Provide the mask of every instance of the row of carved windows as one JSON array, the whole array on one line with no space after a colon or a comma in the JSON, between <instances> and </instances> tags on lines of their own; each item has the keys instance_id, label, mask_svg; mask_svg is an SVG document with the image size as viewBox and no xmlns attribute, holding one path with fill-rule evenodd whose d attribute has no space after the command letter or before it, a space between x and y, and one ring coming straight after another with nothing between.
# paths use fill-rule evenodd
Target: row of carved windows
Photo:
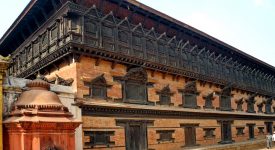
<instances>
[{"instance_id":1,"label":"row of carved windows","mask_svg":"<svg viewBox=\"0 0 275 150\"><path fill-rule=\"evenodd\" d=\"M141 68L131 68L125 76L115 77L113 78L122 84L122 88L123 102L145 104L149 103L147 99L148 95L147 89L153 83L148 83L147 78L147 74L145 70ZM196 86L196 81L188 81L183 89L179 89L179 92L182 93L182 107L189 108L193 108L195 109L200 107L197 104L197 97L199 93ZM108 84L104 77L104 73L94 79L90 82L85 83L90 89L89 97L103 99L107 99L107 89L112 86ZM231 94L231 86L226 86L218 93L219 97L219 110L224 111L232 111L231 100L232 95ZM171 98L174 94L170 89L169 84L162 89L156 92L159 96L159 102L156 104L165 105L173 105ZM271 98L257 105L258 107L258 112L261 113L263 112L263 106L265 106L265 113L271 113L272 98ZM213 104L214 96L214 92L213 92L203 97L205 101L204 109L214 109ZM256 93L246 100L247 104L247 113L255 113L254 107L255 103L255 99ZM236 101L237 107L236 111L243 111L242 107L244 102L243 98Z\"/></svg>"},{"instance_id":2,"label":"row of carved windows","mask_svg":"<svg viewBox=\"0 0 275 150\"><path fill-rule=\"evenodd\" d=\"M98 146L104 146L109 147L116 144L111 140L111 136L115 136L115 131L84 131L85 141L85 148L92 148ZM147 131L146 124L142 123L133 123L129 122L125 125L126 135L130 136L126 143L128 143L130 138L130 143L135 142L140 142L135 144L141 144L141 138L142 139L147 141L147 135L142 133ZM196 146L196 130L199 126L199 124L193 124L188 123L179 125L184 129L185 137L185 146ZM218 121L220 125L221 131L221 140L219 143L223 144L228 143L233 143L232 136L232 131L231 127L232 121L224 120L220 120L222 121ZM156 133L160 136L157 140L158 143L167 142L174 142L175 140L174 136L175 130L156 130ZM203 128L204 134L204 139L211 139L216 137L215 132L215 128ZM254 139L255 128L255 124L247 124L248 132L249 139ZM244 132L245 126L238 126L240 127L235 127L237 136L244 136ZM272 133L272 122L265 122L266 126L266 133ZM265 132L263 126L258 126L258 134L264 134ZM136 148L140 146L138 145L126 144L126 147Z\"/></svg>"},{"instance_id":3,"label":"row of carved windows","mask_svg":"<svg viewBox=\"0 0 275 150\"><path fill-rule=\"evenodd\" d=\"M224 63L224 61L228 59L220 57L220 59L214 57L207 57L212 55L206 50L199 53L200 49L196 48L192 48L195 46L184 46L182 53L176 52L181 55L175 55L175 52L180 46L174 43L177 41L173 40L169 45L169 39L164 36L157 40L153 38L157 33L151 34L149 33L154 32L150 30L146 35L148 36L145 40L144 47L149 51L157 51L159 52L158 56L160 60L164 60L163 63L169 63L160 57L164 53L172 55L167 55L164 57L171 57L170 61L176 60L176 62L170 62L170 64L177 64L177 60L179 62L189 60L185 62L192 62L190 63L184 63L183 67L188 68L194 72L198 72L205 75L212 75L221 79L225 79L231 82L235 82L244 86L253 86L260 89L264 89L270 91L275 88L272 84L268 84L275 81L266 81L263 77L259 77L260 75L256 75L256 71L254 71L255 75L259 78L253 78L254 74L250 71L246 71L245 69L241 68L235 68L232 64L234 63ZM134 30L138 31L137 28L143 28L140 26L136 26L131 30L129 29L130 23L126 20L127 23L117 27L116 25L108 23L110 25L105 25L103 20L102 27L103 37L115 38L115 30L118 29L118 40L121 42L128 43L131 38L130 33ZM99 29L97 28L96 19L92 20L86 17L86 23L85 27L89 33L95 32L97 33ZM132 41L134 47L138 45L140 49L141 47L143 37L132 35ZM111 46L107 44L102 44L109 48ZM143 33L146 29L142 29ZM158 41L166 41L164 42L156 42ZM153 57L157 57L156 53ZM183 45L186 43L180 43ZM239 64L234 66L240 66ZM192 50L190 53L190 49ZM222 62L218 61L222 60ZM174 58L172 57L177 56ZM114 48L111 49L114 50ZM203 57L200 56L203 55Z\"/></svg>"}]
</instances>

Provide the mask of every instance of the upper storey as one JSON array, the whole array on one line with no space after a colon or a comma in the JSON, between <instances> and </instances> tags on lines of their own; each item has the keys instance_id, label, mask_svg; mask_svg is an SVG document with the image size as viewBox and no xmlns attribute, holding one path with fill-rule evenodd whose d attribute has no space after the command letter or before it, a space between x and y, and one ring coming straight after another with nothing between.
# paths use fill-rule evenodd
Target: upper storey
<instances>
[{"instance_id":1,"label":"upper storey","mask_svg":"<svg viewBox=\"0 0 275 150\"><path fill-rule=\"evenodd\" d=\"M53 0L46 0L44 3L40 1L32 1L16 22L1 40L0 49L8 49L11 51L0 51L3 54L7 54L12 53L12 61L9 73L21 77L28 77L39 70L43 73L47 72L47 67L51 65L56 68L59 68L54 63L60 60L76 60L80 54L88 55L122 63L147 67L149 69L157 70L173 74L176 76L187 76L187 77L223 85L231 85L237 88L260 93L269 96L275 96L275 77L274 79L275 68L226 44L181 22L167 16L135 1L130 0L126 1L112 0L76 0L72 2ZM35 14L46 12L47 7L52 10L48 13L48 19L45 14L39 25L37 17L28 18L32 11L36 12ZM29 24L21 25L24 20L31 22L32 18L36 23L35 31L29 30L29 35L23 30L18 30L22 28L31 28ZM17 40L19 44L12 44Z\"/></svg>"}]
</instances>

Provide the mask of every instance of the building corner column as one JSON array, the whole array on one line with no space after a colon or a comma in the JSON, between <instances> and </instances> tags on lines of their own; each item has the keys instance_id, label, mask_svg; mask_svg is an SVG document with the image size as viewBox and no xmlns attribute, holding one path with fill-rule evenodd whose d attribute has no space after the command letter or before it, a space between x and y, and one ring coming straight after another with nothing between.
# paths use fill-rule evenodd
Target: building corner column
<instances>
[{"instance_id":1,"label":"building corner column","mask_svg":"<svg viewBox=\"0 0 275 150\"><path fill-rule=\"evenodd\" d=\"M0 150L3 150L3 106L4 102L3 95L3 81L6 74L6 71L8 67L8 61L7 63L8 58L6 57L4 57L0 55Z\"/></svg>"}]
</instances>

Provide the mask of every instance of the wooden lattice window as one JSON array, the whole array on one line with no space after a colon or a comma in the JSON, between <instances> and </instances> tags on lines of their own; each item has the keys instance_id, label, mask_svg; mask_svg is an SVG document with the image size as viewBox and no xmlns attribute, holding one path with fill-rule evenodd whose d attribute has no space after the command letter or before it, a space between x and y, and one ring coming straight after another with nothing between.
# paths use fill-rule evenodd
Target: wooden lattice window
<instances>
[{"instance_id":1,"label":"wooden lattice window","mask_svg":"<svg viewBox=\"0 0 275 150\"><path fill-rule=\"evenodd\" d=\"M214 109L213 104L214 96L214 92L211 92L211 93L203 97L205 101L205 103L204 108L207 109Z\"/></svg>"},{"instance_id":2,"label":"wooden lattice window","mask_svg":"<svg viewBox=\"0 0 275 150\"><path fill-rule=\"evenodd\" d=\"M223 88L220 95L220 107L219 109L223 111L232 111L231 104L231 86L227 86Z\"/></svg>"},{"instance_id":3,"label":"wooden lattice window","mask_svg":"<svg viewBox=\"0 0 275 150\"><path fill-rule=\"evenodd\" d=\"M265 112L266 114L270 114L271 113L271 109L272 101L273 98L272 97L267 99L266 98L265 105Z\"/></svg>"},{"instance_id":4,"label":"wooden lattice window","mask_svg":"<svg viewBox=\"0 0 275 150\"><path fill-rule=\"evenodd\" d=\"M103 24L102 29L102 34L104 37L113 38L114 36L114 29L112 27L104 26Z\"/></svg>"},{"instance_id":5,"label":"wooden lattice window","mask_svg":"<svg viewBox=\"0 0 275 150\"><path fill-rule=\"evenodd\" d=\"M110 147L110 146L115 144L115 142L111 141L111 138L109 137L114 135L114 131L84 131L84 136L90 139L88 140L90 141L85 142L84 146L86 147L84 148L92 148L97 146L101 146Z\"/></svg>"},{"instance_id":6,"label":"wooden lattice window","mask_svg":"<svg viewBox=\"0 0 275 150\"><path fill-rule=\"evenodd\" d=\"M33 44L33 55L36 56L40 53L39 51L40 49L40 48L39 44L40 46L39 41L38 39L34 41Z\"/></svg>"},{"instance_id":7,"label":"wooden lattice window","mask_svg":"<svg viewBox=\"0 0 275 150\"><path fill-rule=\"evenodd\" d=\"M147 104L147 83L147 75L146 71L142 68L131 68L124 77L114 77L115 79L121 81L122 85L122 89L123 101L126 102L130 103Z\"/></svg>"},{"instance_id":8,"label":"wooden lattice window","mask_svg":"<svg viewBox=\"0 0 275 150\"><path fill-rule=\"evenodd\" d=\"M194 109L198 108L197 103L197 96L199 92L197 90L196 85L196 81L191 81L187 83L186 84L184 88L185 89L181 89L178 91L183 93L182 96L182 106L186 108L196 108Z\"/></svg>"},{"instance_id":9,"label":"wooden lattice window","mask_svg":"<svg viewBox=\"0 0 275 150\"><path fill-rule=\"evenodd\" d=\"M263 103L262 102L257 105L258 109L258 113L263 113Z\"/></svg>"},{"instance_id":10,"label":"wooden lattice window","mask_svg":"<svg viewBox=\"0 0 275 150\"><path fill-rule=\"evenodd\" d=\"M87 32L89 34L95 34L93 35L97 34L97 27L96 23L92 22L88 20L85 21L85 27L84 25L85 32Z\"/></svg>"},{"instance_id":11,"label":"wooden lattice window","mask_svg":"<svg viewBox=\"0 0 275 150\"><path fill-rule=\"evenodd\" d=\"M172 130L158 130L155 132L159 134L159 139L156 140L159 142L163 142L167 141L174 142L175 139L173 137L173 133L176 131Z\"/></svg>"},{"instance_id":12,"label":"wooden lattice window","mask_svg":"<svg viewBox=\"0 0 275 150\"><path fill-rule=\"evenodd\" d=\"M58 28L57 25L52 28L50 34L51 32L51 40L55 40L56 39L58 35L57 36L58 32Z\"/></svg>"},{"instance_id":13,"label":"wooden lattice window","mask_svg":"<svg viewBox=\"0 0 275 150\"><path fill-rule=\"evenodd\" d=\"M48 43L48 34L46 31L43 35L42 33L41 40L41 44L42 46L46 46Z\"/></svg>"},{"instance_id":14,"label":"wooden lattice window","mask_svg":"<svg viewBox=\"0 0 275 150\"><path fill-rule=\"evenodd\" d=\"M157 94L159 95L159 104L162 105L172 105L171 101L171 97L173 94L170 89L169 85L165 86L162 90L158 91L157 90Z\"/></svg>"},{"instance_id":15,"label":"wooden lattice window","mask_svg":"<svg viewBox=\"0 0 275 150\"><path fill-rule=\"evenodd\" d=\"M121 42L128 44L129 38L129 33L125 31L119 31L118 34L118 40Z\"/></svg>"},{"instance_id":16,"label":"wooden lattice window","mask_svg":"<svg viewBox=\"0 0 275 150\"><path fill-rule=\"evenodd\" d=\"M239 136L244 135L244 127L236 127L237 132L236 135Z\"/></svg>"},{"instance_id":17,"label":"wooden lattice window","mask_svg":"<svg viewBox=\"0 0 275 150\"><path fill-rule=\"evenodd\" d=\"M132 37L133 45L136 46L141 47L141 42L142 44L141 40L142 41L140 36L134 35Z\"/></svg>"},{"instance_id":18,"label":"wooden lattice window","mask_svg":"<svg viewBox=\"0 0 275 150\"><path fill-rule=\"evenodd\" d=\"M237 100L236 99L237 109L235 110L239 111L243 111L242 104L243 106L244 99L242 98Z\"/></svg>"},{"instance_id":19,"label":"wooden lattice window","mask_svg":"<svg viewBox=\"0 0 275 150\"><path fill-rule=\"evenodd\" d=\"M246 101L247 103L247 112L250 113L255 113L254 107L256 94L251 95Z\"/></svg>"},{"instance_id":20,"label":"wooden lattice window","mask_svg":"<svg viewBox=\"0 0 275 150\"><path fill-rule=\"evenodd\" d=\"M99 76L94 79L90 82L84 82L85 85L89 87L90 91L89 92L89 97L103 99L107 99L107 88L111 86L109 84L108 86L106 79L104 78L104 74L103 74Z\"/></svg>"},{"instance_id":21,"label":"wooden lattice window","mask_svg":"<svg viewBox=\"0 0 275 150\"><path fill-rule=\"evenodd\" d=\"M208 138L206 139L210 138L214 138L215 136L214 131L215 133L215 128L205 128L203 129L205 133L204 136L204 138Z\"/></svg>"}]
</instances>

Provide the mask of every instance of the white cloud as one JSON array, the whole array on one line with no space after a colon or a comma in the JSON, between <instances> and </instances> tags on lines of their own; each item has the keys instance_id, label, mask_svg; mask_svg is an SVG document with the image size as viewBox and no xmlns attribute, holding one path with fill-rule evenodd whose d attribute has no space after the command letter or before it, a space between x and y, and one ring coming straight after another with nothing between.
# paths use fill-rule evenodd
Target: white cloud
<instances>
[{"instance_id":1,"label":"white cloud","mask_svg":"<svg viewBox=\"0 0 275 150\"><path fill-rule=\"evenodd\" d=\"M186 23L191 26L200 30L210 35L223 41L227 41L228 43L228 39L224 38L227 37L224 35L227 35L232 34L226 29L226 25L222 22L210 17L211 16L204 12L194 12L194 13L187 17L186 21L183 21Z\"/></svg>"},{"instance_id":2,"label":"white cloud","mask_svg":"<svg viewBox=\"0 0 275 150\"><path fill-rule=\"evenodd\" d=\"M266 3L265 0L253 0L253 4L258 7L262 6Z\"/></svg>"}]
</instances>

